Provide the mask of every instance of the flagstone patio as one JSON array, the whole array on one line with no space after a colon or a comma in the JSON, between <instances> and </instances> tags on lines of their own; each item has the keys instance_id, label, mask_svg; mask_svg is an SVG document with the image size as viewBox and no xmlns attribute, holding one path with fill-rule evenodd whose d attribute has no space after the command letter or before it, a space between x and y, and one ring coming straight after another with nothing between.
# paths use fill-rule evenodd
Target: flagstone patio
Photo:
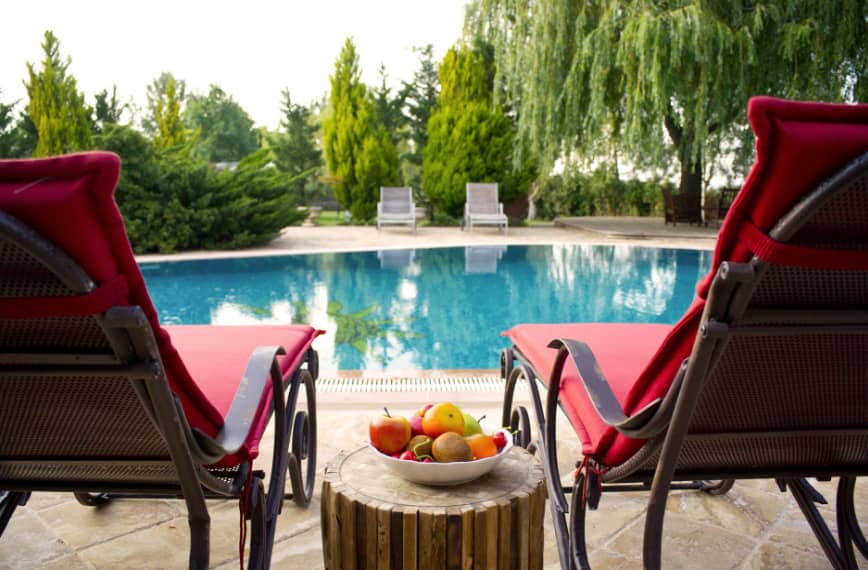
<instances>
[{"instance_id":1,"label":"flagstone patio","mask_svg":"<svg viewBox=\"0 0 868 570\"><path fill-rule=\"evenodd\" d=\"M186 566L189 534L182 500L116 500L101 508L81 507L70 494L36 493L25 507L17 510L0 542L0 568L180 568ZM772 481L738 482L726 496L716 497L692 491L673 492L669 499L664 534L664 568L771 568L818 569L830 567L821 549L791 496L779 492ZM500 394L493 392L439 393L365 393L334 392L321 394L318 406L318 472L343 449L352 449L365 443L368 419L387 404L393 412L409 413L428 401L450 399L473 413L499 417ZM593 568L640 568L645 494L609 492L602 497L600 510L589 515L588 540ZM273 568L323 568L318 480L313 501L306 510L286 503L278 527L273 559ZM234 501L212 501L211 563L214 568L238 567L239 512ZM559 450L563 472L568 473L579 449L565 420L558 427L563 442ZM546 514L544 567L559 568L551 522ZM868 527L868 484L857 484L857 508L864 526ZM816 484L825 497L834 502L834 482ZM834 505L820 507L834 529Z\"/></svg>"}]
</instances>

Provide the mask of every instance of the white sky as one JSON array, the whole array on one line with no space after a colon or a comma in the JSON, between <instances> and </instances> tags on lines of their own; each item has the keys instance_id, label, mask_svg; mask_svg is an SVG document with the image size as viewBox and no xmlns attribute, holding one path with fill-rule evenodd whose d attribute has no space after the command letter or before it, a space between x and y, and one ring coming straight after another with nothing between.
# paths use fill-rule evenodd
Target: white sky
<instances>
[{"instance_id":1,"label":"white sky","mask_svg":"<svg viewBox=\"0 0 868 570\"><path fill-rule=\"evenodd\" d=\"M15 111L23 110L27 95L22 82L27 75L26 62L41 66L43 32L50 28L59 39L61 55L72 59L69 70L91 106L96 92L117 85L119 98L144 107L146 87L164 70L187 82L188 92L206 94L211 83L218 85L245 109L257 125L277 129L282 88L289 87L293 102L306 105L328 92L330 76L346 37L353 36L357 49L364 83L376 85L380 63L384 64L392 85L411 79L420 58L411 48L432 43L436 62L461 36L466 0L283 0L213 1L186 0L112 1L100 0L11 0L4 7L0 30L0 102L7 104L20 99Z\"/></svg>"}]
</instances>

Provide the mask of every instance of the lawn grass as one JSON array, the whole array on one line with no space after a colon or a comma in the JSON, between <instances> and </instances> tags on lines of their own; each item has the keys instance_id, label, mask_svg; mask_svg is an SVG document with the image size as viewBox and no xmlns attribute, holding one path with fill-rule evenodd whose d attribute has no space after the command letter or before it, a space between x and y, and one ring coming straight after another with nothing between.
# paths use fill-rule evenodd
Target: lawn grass
<instances>
[{"instance_id":1,"label":"lawn grass","mask_svg":"<svg viewBox=\"0 0 868 570\"><path fill-rule=\"evenodd\" d=\"M323 210L317 219L316 225L321 226L330 226L345 225L343 213L332 210Z\"/></svg>"}]
</instances>

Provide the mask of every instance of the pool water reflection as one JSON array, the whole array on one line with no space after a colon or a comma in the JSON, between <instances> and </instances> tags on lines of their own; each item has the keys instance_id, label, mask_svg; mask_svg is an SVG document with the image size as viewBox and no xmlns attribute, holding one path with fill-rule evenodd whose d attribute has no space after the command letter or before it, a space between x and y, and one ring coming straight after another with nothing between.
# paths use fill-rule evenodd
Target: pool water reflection
<instances>
[{"instance_id":1,"label":"pool water reflection","mask_svg":"<svg viewBox=\"0 0 868 570\"><path fill-rule=\"evenodd\" d=\"M162 322L172 324L233 324L262 322L311 324L328 332L316 341L323 373L346 370L386 371L496 368L499 350L506 345L499 332L521 322L629 322L674 323L691 303L696 283L708 270L712 252L626 246L556 245L550 246L498 246L404 250L169 262L141 264L142 271Z\"/></svg>"}]
</instances>

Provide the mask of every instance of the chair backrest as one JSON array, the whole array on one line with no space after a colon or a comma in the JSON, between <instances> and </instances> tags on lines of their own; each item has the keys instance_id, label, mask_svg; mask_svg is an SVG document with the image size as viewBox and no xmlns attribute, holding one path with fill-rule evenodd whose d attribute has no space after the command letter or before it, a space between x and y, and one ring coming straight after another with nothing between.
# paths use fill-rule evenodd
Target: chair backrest
<instances>
[{"instance_id":1,"label":"chair backrest","mask_svg":"<svg viewBox=\"0 0 868 570\"><path fill-rule=\"evenodd\" d=\"M850 469L865 473L868 466L868 386L865 373L868 366L868 144L865 153L809 195L768 232L741 230L754 254L750 262L723 265L717 274L703 319L707 338L700 337L691 357L697 361L697 382L701 382L689 433L702 435L701 446L688 437L683 467L692 467L691 460L704 467L715 461L742 468L812 467L832 473ZM702 448L701 460L689 450ZM707 372L703 374L703 360L707 358Z\"/></svg>"},{"instance_id":2,"label":"chair backrest","mask_svg":"<svg viewBox=\"0 0 868 570\"><path fill-rule=\"evenodd\" d=\"M677 325L626 398L629 413L666 393L683 359L690 356L681 391L685 401L681 420L690 425L678 461L679 469L713 472L715 468L779 472L788 469L820 473L868 472L868 389L864 371L868 369L868 150L868 106L829 105L758 98L751 101L748 115L757 137L757 159L720 232L711 273L699 284L697 301ZM629 457L642 442L625 438L617 446L620 459ZM657 458L643 452L635 458L652 470ZM669 430L679 430L674 418Z\"/></svg>"},{"instance_id":3,"label":"chair backrest","mask_svg":"<svg viewBox=\"0 0 868 570\"><path fill-rule=\"evenodd\" d=\"M468 206L467 211L472 214L498 214L500 211L498 195L498 183L467 183L466 188L466 202Z\"/></svg>"},{"instance_id":4,"label":"chair backrest","mask_svg":"<svg viewBox=\"0 0 868 570\"><path fill-rule=\"evenodd\" d=\"M192 425L212 437L223 421L207 400L192 393L198 390L160 327L125 234L123 223L112 196L119 174L119 159L110 153L88 153L47 159L0 161L0 392L0 480L55 478L61 473L80 482L107 477L112 465L95 465L92 459L120 457L156 460L154 466L135 475L142 481L175 479L166 444L154 421L155 408L176 410L177 404L168 389L171 385ZM142 378L142 366L146 367L145 377L163 377L163 392ZM76 465L44 466L44 460L72 462L76 459L89 459ZM21 462L28 457L42 461L40 471Z\"/></svg>"},{"instance_id":5,"label":"chair backrest","mask_svg":"<svg viewBox=\"0 0 868 570\"><path fill-rule=\"evenodd\" d=\"M381 212L391 214L402 214L415 213L412 195L412 189L409 187L380 187L380 196Z\"/></svg>"}]
</instances>

